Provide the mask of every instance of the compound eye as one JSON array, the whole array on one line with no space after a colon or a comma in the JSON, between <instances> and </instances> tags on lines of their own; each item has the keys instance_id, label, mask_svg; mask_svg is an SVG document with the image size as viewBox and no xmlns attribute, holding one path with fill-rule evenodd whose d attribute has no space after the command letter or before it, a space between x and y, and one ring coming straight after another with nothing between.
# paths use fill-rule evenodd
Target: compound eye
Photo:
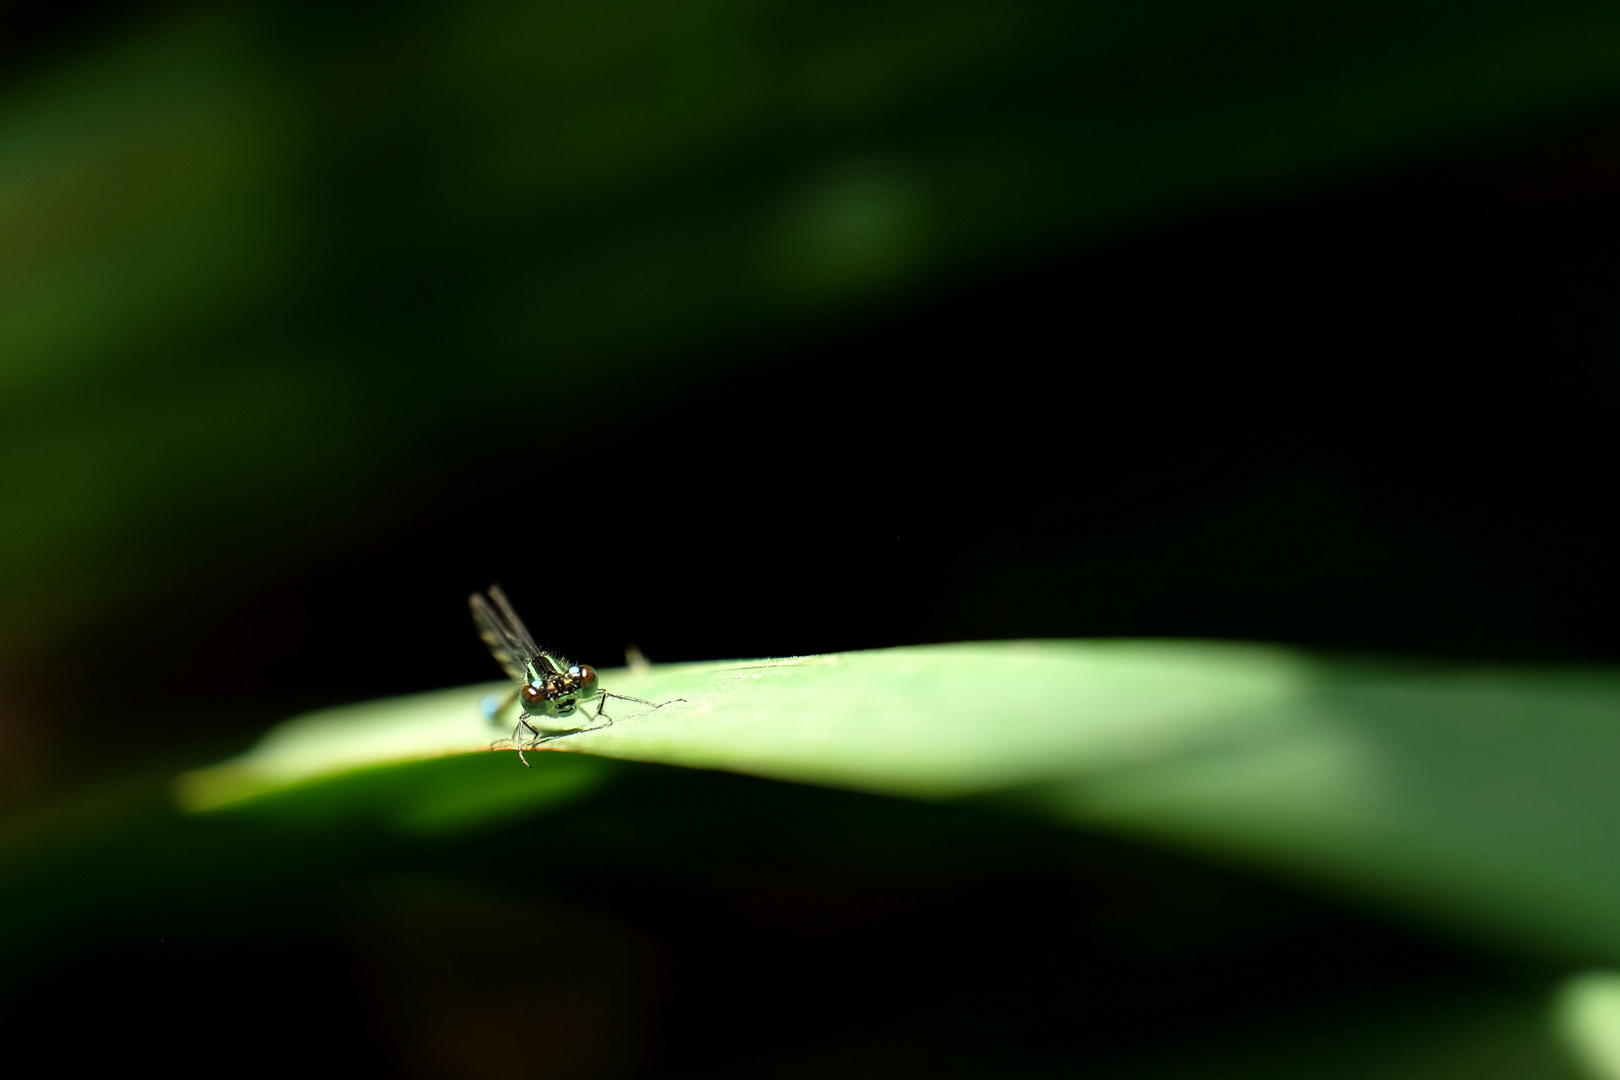
<instances>
[{"instance_id":1,"label":"compound eye","mask_svg":"<svg viewBox=\"0 0 1620 1080\"><path fill-rule=\"evenodd\" d=\"M542 690L531 685L525 685L521 688L520 695L523 702L527 705L536 705L540 703L544 700Z\"/></svg>"},{"instance_id":2,"label":"compound eye","mask_svg":"<svg viewBox=\"0 0 1620 1080\"><path fill-rule=\"evenodd\" d=\"M589 686L596 680L596 674L593 668L588 665L578 665L578 676L582 686Z\"/></svg>"}]
</instances>

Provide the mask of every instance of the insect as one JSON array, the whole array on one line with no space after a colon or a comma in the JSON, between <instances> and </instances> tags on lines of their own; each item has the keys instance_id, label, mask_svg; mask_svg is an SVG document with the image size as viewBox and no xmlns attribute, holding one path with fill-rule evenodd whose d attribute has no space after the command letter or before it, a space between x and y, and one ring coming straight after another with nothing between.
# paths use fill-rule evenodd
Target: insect
<instances>
[{"instance_id":1,"label":"insect","mask_svg":"<svg viewBox=\"0 0 1620 1080\"><path fill-rule=\"evenodd\" d=\"M469 605L477 631L497 661L517 685L507 697L485 712L492 719L516 701L522 705L511 742L517 744L520 761L528 767L524 751L562 737L608 726L614 721L604 712L607 699L612 698L661 708L665 704L608 692L600 686L596 671L590 666L571 664L566 658L539 648L500 587L492 584L486 596L475 592L469 596ZM537 717L564 719L573 717L578 710L590 718L590 725L543 732L529 721ZM594 703L594 714L586 707Z\"/></svg>"}]
</instances>

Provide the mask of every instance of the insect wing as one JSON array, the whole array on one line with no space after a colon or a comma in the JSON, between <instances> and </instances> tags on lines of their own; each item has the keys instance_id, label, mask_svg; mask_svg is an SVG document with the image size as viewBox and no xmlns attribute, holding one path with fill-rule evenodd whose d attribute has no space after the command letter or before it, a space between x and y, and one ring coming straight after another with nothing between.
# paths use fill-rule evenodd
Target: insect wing
<instances>
[{"instance_id":1,"label":"insect wing","mask_svg":"<svg viewBox=\"0 0 1620 1080\"><path fill-rule=\"evenodd\" d=\"M569 665L567 659L538 646L517 614L517 610L507 598L499 585L490 585L488 598L495 602L512 634L527 652L528 659L534 662L541 675L555 675Z\"/></svg>"},{"instance_id":2,"label":"insect wing","mask_svg":"<svg viewBox=\"0 0 1620 1080\"><path fill-rule=\"evenodd\" d=\"M569 667L569 661L554 652L541 649L536 643L499 585L492 585L488 592L503 617L514 639L518 641L526 651L526 655L543 674L556 674Z\"/></svg>"},{"instance_id":3,"label":"insect wing","mask_svg":"<svg viewBox=\"0 0 1620 1080\"><path fill-rule=\"evenodd\" d=\"M528 665L539 653L528 633L511 609L497 586L489 591L500 604L499 608L477 592L469 596L469 605L474 623L479 635L508 676L520 683L527 683L529 679Z\"/></svg>"},{"instance_id":4,"label":"insect wing","mask_svg":"<svg viewBox=\"0 0 1620 1080\"><path fill-rule=\"evenodd\" d=\"M499 585L492 585L488 591L489 598L498 610L511 637L523 647L529 656L539 655L542 651L538 646Z\"/></svg>"}]
</instances>

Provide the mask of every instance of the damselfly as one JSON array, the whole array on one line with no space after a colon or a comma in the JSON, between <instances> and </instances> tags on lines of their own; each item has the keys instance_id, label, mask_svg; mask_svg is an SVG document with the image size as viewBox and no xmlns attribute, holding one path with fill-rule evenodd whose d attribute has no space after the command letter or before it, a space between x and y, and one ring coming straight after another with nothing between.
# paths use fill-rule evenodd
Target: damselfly
<instances>
[{"instance_id":1,"label":"damselfly","mask_svg":"<svg viewBox=\"0 0 1620 1080\"><path fill-rule=\"evenodd\" d=\"M608 698L633 702L659 708L672 702L655 703L644 699L611 693L601 687L596 671L590 666L573 664L559 654L540 649L498 585L490 586L487 597L475 592L468 598L473 620L480 636L503 669L517 684L509 695L485 713L493 719L515 702L520 704L519 718L511 740L517 747L521 762L528 767L524 751L563 737L608 726L614 721L604 711ZM541 730L529 721L538 717L570 719L579 711L591 720L589 724L558 730ZM595 705L594 715L586 705Z\"/></svg>"}]
</instances>

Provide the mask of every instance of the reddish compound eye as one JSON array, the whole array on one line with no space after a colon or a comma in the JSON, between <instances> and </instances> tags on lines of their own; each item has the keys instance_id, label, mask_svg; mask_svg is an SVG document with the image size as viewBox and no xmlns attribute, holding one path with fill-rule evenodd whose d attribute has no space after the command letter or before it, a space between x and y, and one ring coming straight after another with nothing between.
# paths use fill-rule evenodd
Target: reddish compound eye
<instances>
[{"instance_id":1,"label":"reddish compound eye","mask_svg":"<svg viewBox=\"0 0 1620 1080\"><path fill-rule=\"evenodd\" d=\"M536 705L541 703L544 699L542 691L532 685L526 685L521 688L520 695L523 702L527 705Z\"/></svg>"},{"instance_id":2,"label":"reddish compound eye","mask_svg":"<svg viewBox=\"0 0 1620 1080\"><path fill-rule=\"evenodd\" d=\"M589 686L596 680L596 674L593 668L588 665L580 665L579 670L579 677L582 686Z\"/></svg>"}]
</instances>

